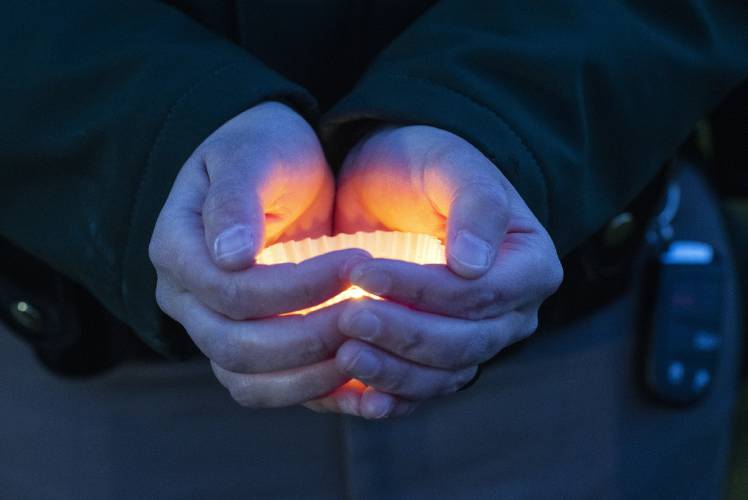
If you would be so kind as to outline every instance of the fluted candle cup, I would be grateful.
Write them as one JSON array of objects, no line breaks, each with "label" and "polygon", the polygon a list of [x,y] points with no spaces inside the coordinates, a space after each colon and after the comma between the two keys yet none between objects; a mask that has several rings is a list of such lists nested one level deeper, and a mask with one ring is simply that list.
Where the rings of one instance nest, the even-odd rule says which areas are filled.
[{"label": "fluted candle cup", "polygon": [[[360,232],[353,234],[342,233],[334,236],[326,236],[295,241],[280,242],[263,249],[256,259],[256,263],[267,265],[286,263],[296,263],[328,252],[353,248],[363,249],[376,258],[395,259],[420,264],[446,264],[445,248],[440,240],[430,235],[425,234],[390,231],[377,231],[373,232]],[[291,313],[292,314],[306,314],[348,299],[367,297],[376,299],[380,298],[356,286],[352,286],[334,297],[318,305]]]}]

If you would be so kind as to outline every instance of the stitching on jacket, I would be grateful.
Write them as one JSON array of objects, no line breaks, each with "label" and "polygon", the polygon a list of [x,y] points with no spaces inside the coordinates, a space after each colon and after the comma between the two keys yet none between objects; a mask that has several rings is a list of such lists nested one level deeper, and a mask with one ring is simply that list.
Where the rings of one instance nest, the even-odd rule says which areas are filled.
[{"label": "stitching on jacket", "polygon": [[232,62],[219,67],[203,78],[192,84],[170,107],[162,123],[148,152],[144,166],[140,173],[140,178],[133,203],[129,211],[127,237],[120,270],[119,283],[120,293],[125,311],[129,319],[132,313],[126,297],[125,288],[125,279],[126,267],[132,248],[132,240],[134,235],[135,221],[138,206],[139,206],[152,165],[153,156],[163,138],[164,133],[180,105],[187,99],[203,84],[210,81],[222,72],[234,66],[240,65],[240,62]]},{"label": "stitching on jacket", "polygon": [[544,172],[536,155],[526,142],[508,123],[499,113],[460,91],[445,85],[423,77],[416,77],[408,75],[396,74],[386,74],[385,76],[406,80],[418,81],[440,89],[446,90],[466,100],[478,108],[487,112],[494,116],[515,138],[519,143],[538,171],[542,180],[542,196],[545,201],[546,206],[545,213],[546,219],[549,219],[550,201],[546,178]]}]

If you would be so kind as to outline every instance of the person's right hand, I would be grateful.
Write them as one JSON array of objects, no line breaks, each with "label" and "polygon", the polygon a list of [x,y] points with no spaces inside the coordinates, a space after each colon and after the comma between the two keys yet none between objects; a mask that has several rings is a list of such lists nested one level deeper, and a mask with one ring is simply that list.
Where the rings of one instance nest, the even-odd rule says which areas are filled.
[{"label": "person's right hand", "polygon": [[[277,316],[321,303],[347,287],[346,277],[351,266],[369,256],[357,249],[331,253],[301,263],[270,266],[253,265],[255,253],[274,241],[330,234],[334,189],[333,178],[313,130],[300,116],[281,103],[267,102],[251,108],[224,124],[201,144],[182,167],[156,223],[148,251],[157,273],[157,302],[165,313],[182,324],[200,350],[210,359],[215,375],[239,404],[252,407],[273,407],[293,405],[327,395],[350,378],[337,372],[333,355],[343,340],[336,327],[342,303],[304,316]],[[327,408],[336,408],[333,394],[327,401]]]}]

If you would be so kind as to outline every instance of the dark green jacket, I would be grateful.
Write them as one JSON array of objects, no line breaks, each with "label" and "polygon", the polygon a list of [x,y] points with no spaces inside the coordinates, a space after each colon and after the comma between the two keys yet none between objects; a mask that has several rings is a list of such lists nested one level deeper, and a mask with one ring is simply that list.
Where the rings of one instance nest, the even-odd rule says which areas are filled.
[{"label": "dark green jacket", "polygon": [[0,16],[0,235],[90,291],[110,312],[130,326],[155,350],[169,354],[185,334],[164,331],[154,297],[155,275],[146,253],[154,222],[179,168],[196,146],[225,120],[266,99],[282,100],[292,105],[317,127],[335,163],[360,134],[377,122],[422,123],[448,129],[475,144],[505,173],[549,231],[563,255],[625,206],[685,139],[695,121],[718,104],[727,92],[748,76],[748,7],[744,2],[683,0],[669,2],[592,0],[525,2],[496,0],[423,2],[175,0],[171,2],[76,0],[66,2],[31,0],[5,3]]}]

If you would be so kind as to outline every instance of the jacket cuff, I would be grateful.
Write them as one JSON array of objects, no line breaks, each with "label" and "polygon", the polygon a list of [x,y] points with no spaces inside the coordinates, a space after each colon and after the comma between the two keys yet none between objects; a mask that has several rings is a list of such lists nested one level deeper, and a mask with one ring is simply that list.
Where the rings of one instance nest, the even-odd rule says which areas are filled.
[{"label": "jacket cuff", "polygon": [[383,123],[410,125],[429,125],[449,131],[463,138],[475,146],[501,170],[541,222],[546,226],[548,219],[548,200],[546,183],[539,164],[529,147],[500,114],[458,91],[427,79],[403,75],[376,74],[365,78],[355,89],[324,116],[321,125],[321,133],[329,149],[330,155],[337,164],[343,159],[345,154],[369,131]]},{"label": "jacket cuff", "polygon": [[259,74],[250,61],[240,61],[220,67],[188,88],[173,104],[166,116],[149,152],[139,183],[131,213],[126,246],[124,250],[123,273],[121,284],[126,316],[125,320],[151,348],[169,357],[182,357],[194,351],[194,347],[184,331],[160,312],[155,301],[156,274],[148,256],[148,246],[155,223],[179,170],[198,145],[225,122],[240,113],[262,102],[272,100],[284,102],[309,120],[316,114],[316,104],[304,89],[269,71]]}]

